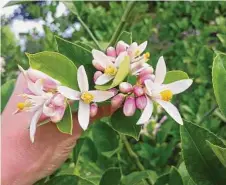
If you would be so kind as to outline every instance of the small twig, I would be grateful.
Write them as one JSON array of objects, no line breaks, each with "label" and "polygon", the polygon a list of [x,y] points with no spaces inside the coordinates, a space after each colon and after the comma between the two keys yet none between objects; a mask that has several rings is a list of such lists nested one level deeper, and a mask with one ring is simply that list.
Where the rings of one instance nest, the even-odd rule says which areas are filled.
[{"label": "small twig", "polygon": [[114,45],[118,38],[128,18],[136,2],[137,1],[131,1],[129,2],[128,3],[126,9],[124,13],[121,18],[121,20],[119,24],[111,38],[109,45],[110,46]]},{"label": "small twig", "polygon": [[204,115],[201,119],[199,123],[203,123],[201,122],[205,121],[205,119],[213,113],[218,107],[218,105],[216,105],[205,114]]},{"label": "small twig", "polygon": [[[140,161],[138,155],[133,151],[131,146],[129,142],[126,137],[127,136],[121,135],[121,138],[129,155],[130,157],[134,159],[136,164],[140,171],[144,171],[145,169],[141,162]],[[146,180],[149,185],[152,185],[152,183],[150,179],[148,177]]]}]

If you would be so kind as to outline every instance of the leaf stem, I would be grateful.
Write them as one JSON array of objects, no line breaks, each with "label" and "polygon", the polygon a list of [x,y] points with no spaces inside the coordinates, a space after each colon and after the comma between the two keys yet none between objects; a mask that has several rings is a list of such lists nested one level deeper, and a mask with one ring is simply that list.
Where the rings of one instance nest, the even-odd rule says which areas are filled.
[{"label": "leaf stem", "polygon": [[205,119],[213,113],[218,107],[217,103],[216,105],[213,106],[212,109],[209,110],[201,119],[199,123],[203,123],[201,122],[205,121]]},{"label": "leaf stem", "polygon": [[109,41],[109,46],[110,46],[114,45],[118,38],[128,18],[130,14],[130,13],[134,7],[136,2],[137,1],[132,1],[128,2],[128,3],[126,7],[126,11],[125,9],[123,16],[122,14],[121,20],[119,24],[111,38],[110,43]]},{"label": "leaf stem", "polygon": [[[121,135],[121,138],[129,155],[130,157],[134,159],[136,164],[140,171],[144,171],[145,169],[141,162],[140,161],[138,155],[133,151],[131,146],[129,142],[126,137],[127,136]],[[150,179],[148,177],[146,180],[149,185],[152,185],[152,183]]]}]

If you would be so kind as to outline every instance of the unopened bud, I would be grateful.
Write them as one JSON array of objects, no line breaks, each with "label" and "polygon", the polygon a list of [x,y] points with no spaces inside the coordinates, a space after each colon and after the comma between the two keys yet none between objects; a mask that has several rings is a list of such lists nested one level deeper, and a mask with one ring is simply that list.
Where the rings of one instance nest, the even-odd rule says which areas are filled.
[{"label": "unopened bud", "polygon": [[92,103],[90,106],[90,117],[92,117],[96,116],[96,115],[98,111],[98,105],[96,103]]},{"label": "unopened bud", "polygon": [[152,66],[150,66],[146,68],[141,71],[139,75],[140,77],[144,76],[148,74],[152,74],[154,71],[154,70]]},{"label": "unopened bud", "polygon": [[103,73],[101,71],[97,71],[94,73],[93,80],[95,83],[96,81]]},{"label": "unopened bud", "polygon": [[56,106],[63,106],[65,103],[65,99],[63,95],[62,94],[59,94],[55,95],[56,96],[52,99],[51,103]]},{"label": "unopened bud", "polygon": [[116,52],[118,56],[121,52],[122,52],[126,51],[127,45],[125,42],[121,41],[119,41],[116,46]]},{"label": "unopened bud", "polygon": [[145,75],[141,77],[139,77],[139,82],[140,84],[144,84],[144,81],[148,79],[152,79],[152,75],[150,74],[146,74],[148,75]]},{"label": "unopened bud", "polygon": [[144,93],[144,91],[142,87],[138,85],[137,85],[133,87],[133,91],[136,96],[138,97],[143,95]]},{"label": "unopened bud", "polygon": [[125,95],[121,93],[119,94],[118,94],[111,99],[111,104],[112,108],[116,109],[120,107],[121,107],[122,104],[125,98]]},{"label": "unopened bud", "polygon": [[120,82],[119,88],[120,92],[124,93],[128,93],[132,91],[133,89],[132,85],[130,83],[126,82],[122,82],[121,84]]},{"label": "unopened bud", "polygon": [[114,47],[108,47],[106,52],[107,54],[107,56],[116,57],[116,51]]},{"label": "unopened bud", "polygon": [[123,112],[125,116],[133,116],[136,110],[135,98],[131,96],[130,96],[126,98],[123,108]]},{"label": "unopened bud", "polygon": [[95,68],[100,71],[104,71],[104,69],[96,60],[92,60],[92,63]]},{"label": "unopened bud", "polygon": [[142,95],[144,96],[137,97],[136,100],[136,106],[137,108],[142,110],[146,107],[147,103],[147,99],[146,96]]}]

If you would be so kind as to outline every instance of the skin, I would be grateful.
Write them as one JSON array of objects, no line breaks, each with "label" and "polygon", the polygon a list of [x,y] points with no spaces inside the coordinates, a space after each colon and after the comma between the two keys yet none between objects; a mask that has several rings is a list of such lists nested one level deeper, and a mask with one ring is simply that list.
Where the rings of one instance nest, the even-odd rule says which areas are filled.
[{"label": "skin", "polygon": [[[45,125],[38,127],[35,136],[35,142],[31,144],[28,127],[31,117],[31,113],[23,112],[15,115],[11,115],[15,110],[18,102],[23,102],[24,99],[18,95],[23,93],[23,89],[27,86],[24,78],[21,74],[18,78],[14,91],[9,101],[2,114],[2,150],[1,163],[2,161],[1,170],[2,174],[1,182],[5,185],[31,185],[42,178],[51,174],[62,165],[75,145],[77,140],[83,132],[77,121],[77,114],[73,115],[74,124],[73,129],[73,134],[71,135],[60,133],[57,129],[54,123],[49,123]],[[98,113],[93,120],[104,116],[108,116],[112,113],[110,106],[99,107]]]}]

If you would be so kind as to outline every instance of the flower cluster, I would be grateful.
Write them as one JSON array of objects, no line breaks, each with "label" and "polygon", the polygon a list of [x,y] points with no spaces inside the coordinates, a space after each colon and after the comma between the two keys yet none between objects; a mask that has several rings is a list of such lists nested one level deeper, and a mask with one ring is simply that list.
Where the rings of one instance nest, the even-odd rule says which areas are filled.
[{"label": "flower cluster", "polygon": [[124,116],[133,116],[137,108],[143,112],[137,123],[138,124],[144,124],[148,122],[152,115],[154,102],[162,106],[165,110],[174,120],[180,124],[184,124],[178,110],[170,101],[174,95],[185,91],[192,83],[192,79],[186,79],[167,84],[164,84],[166,73],[166,65],[163,57],[160,57],[156,67],[155,73],[152,66],[147,63],[149,59],[150,55],[148,52],[144,53],[148,42],[146,41],[139,45],[135,42],[130,45],[122,41],[119,41],[116,46],[107,48],[106,53],[93,49],[92,54],[93,58],[92,63],[97,70],[93,77],[94,83],[99,86],[102,86],[107,84],[114,80],[119,70],[121,64],[127,57],[129,60],[129,75],[135,77],[136,82],[132,84],[125,79],[117,86],[119,88],[111,88],[104,90],[90,90],[88,79],[84,66],[80,66],[77,71],[77,79],[79,91],[63,85],[58,81],[40,71],[32,69],[25,70],[19,66],[27,82],[27,87],[21,95],[26,101],[18,103],[16,113],[23,111],[28,111],[33,113],[30,124],[30,138],[33,143],[37,124],[43,118],[55,123],[61,121],[64,115],[67,105],[75,101],[79,101],[78,116],[78,121],[81,127],[85,130],[87,129],[90,119],[97,114],[98,107],[98,103],[111,99],[111,106],[115,109],[123,107]]}]

